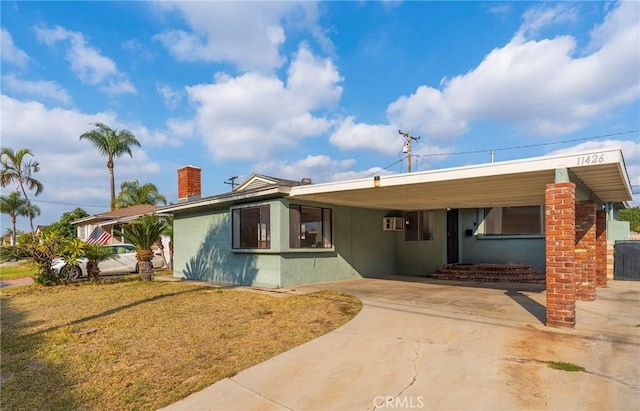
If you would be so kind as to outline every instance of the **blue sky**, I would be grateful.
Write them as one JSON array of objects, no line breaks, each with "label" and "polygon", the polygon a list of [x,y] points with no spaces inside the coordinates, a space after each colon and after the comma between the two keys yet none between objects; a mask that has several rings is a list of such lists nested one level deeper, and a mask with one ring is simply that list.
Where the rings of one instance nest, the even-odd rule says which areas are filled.
[{"label": "blue sky", "polygon": [[[307,176],[318,182],[369,176],[390,165],[386,173],[405,172],[399,128],[423,137],[413,145],[414,171],[490,162],[489,150],[496,149],[496,161],[568,151],[621,146],[633,186],[640,185],[640,2],[327,2],[0,2],[1,7],[1,127],[2,146],[31,148],[42,169],[38,175],[46,190],[34,200],[43,212],[34,223],[47,225],[78,205],[93,214],[109,209],[109,186],[106,162],[88,142],[77,139],[97,122],[131,130],[143,144],[132,156],[115,160],[116,186],[129,179],[155,183],[169,201],[176,202],[176,168],[189,164],[201,167],[205,197],[230,190],[223,182],[234,174],[244,178],[255,172],[298,180]],[[17,228],[28,231],[28,221],[21,219]],[[9,219],[2,215],[2,228],[9,227]]]}]

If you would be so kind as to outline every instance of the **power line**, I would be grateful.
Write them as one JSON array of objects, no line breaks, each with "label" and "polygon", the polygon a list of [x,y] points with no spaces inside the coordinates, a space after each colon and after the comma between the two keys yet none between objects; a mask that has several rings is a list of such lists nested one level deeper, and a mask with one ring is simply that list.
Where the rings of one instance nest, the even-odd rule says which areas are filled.
[{"label": "power line", "polygon": [[[616,136],[640,132],[640,130],[630,130],[628,131],[614,133],[589,137],[565,140],[554,142],[542,143],[529,145],[525,145],[492,149],[478,150],[461,152],[418,155],[415,156],[429,163],[436,169],[439,168],[427,161],[425,157],[447,156],[452,155],[474,154],[495,151],[501,151],[525,148],[537,147],[550,145],[554,145],[572,142],[583,141]],[[371,174],[367,175],[367,177],[373,176],[382,171],[386,170],[403,161],[408,156],[405,156],[400,159],[377,171]]]},{"label": "power line", "polygon": [[561,144],[573,142],[591,140],[596,139],[616,136],[634,133],[639,132],[640,130],[631,130],[622,132],[596,136],[581,138],[565,140],[555,142],[551,142],[527,145],[497,148],[493,149],[487,149],[470,151],[449,153],[428,154],[422,155],[427,157],[443,156],[456,155],[471,154],[484,153],[494,151],[502,151],[526,148],[538,147]]},{"label": "power line", "polygon": [[65,205],[81,207],[101,208],[105,208],[105,206],[103,205],[92,205],[80,204],[61,202],[51,201],[36,199],[32,199],[31,202],[39,203],[43,203],[61,205]]}]

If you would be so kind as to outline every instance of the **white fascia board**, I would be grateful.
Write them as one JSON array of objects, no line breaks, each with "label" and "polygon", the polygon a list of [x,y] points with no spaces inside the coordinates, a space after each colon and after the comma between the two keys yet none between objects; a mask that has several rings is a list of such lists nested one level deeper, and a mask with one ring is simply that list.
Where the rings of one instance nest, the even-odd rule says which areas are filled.
[{"label": "white fascia board", "polygon": [[272,195],[288,195],[292,187],[278,186],[257,191],[247,192],[234,192],[222,195],[211,197],[190,202],[163,207],[156,209],[156,214],[161,213],[172,213],[178,211],[193,209],[215,205],[257,198]]},{"label": "white fascia board", "polygon": [[[380,187],[386,187],[446,181],[532,172],[548,170],[554,170],[558,168],[573,168],[578,167],[586,156],[598,155],[598,160],[602,155],[602,161],[596,164],[606,164],[617,163],[624,169],[621,149],[610,149],[608,150],[597,150],[568,154],[538,157],[500,162],[458,167],[438,170],[380,176]],[[291,197],[313,194],[374,188],[373,177],[369,178],[291,187]],[[590,164],[583,164],[584,167]]]}]

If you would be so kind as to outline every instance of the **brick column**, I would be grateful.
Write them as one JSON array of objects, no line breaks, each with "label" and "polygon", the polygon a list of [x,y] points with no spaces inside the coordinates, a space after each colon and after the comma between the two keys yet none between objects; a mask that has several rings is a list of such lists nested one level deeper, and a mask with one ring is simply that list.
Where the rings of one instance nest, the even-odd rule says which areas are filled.
[{"label": "brick column", "polygon": [[596,286],[604,288],[607,287],[607,246],[606,223],[606,210],[596,211],[596,281]]},{"label": "brick column", "polygon": [[575,184],[568,182],[563,183],[547,184],[545,188],[545,244],[546,266],[546,325],[552,327],[574,328],[575,324],[575,281],[574,277],[575,255]]},{"label": "brick column", "polygon": [[576,203],[575,208],[576,229],[575,252],[575,270],[576,292],[576,300],[591,301],[596,300],[596,207],[594,202],[587,201]]}]

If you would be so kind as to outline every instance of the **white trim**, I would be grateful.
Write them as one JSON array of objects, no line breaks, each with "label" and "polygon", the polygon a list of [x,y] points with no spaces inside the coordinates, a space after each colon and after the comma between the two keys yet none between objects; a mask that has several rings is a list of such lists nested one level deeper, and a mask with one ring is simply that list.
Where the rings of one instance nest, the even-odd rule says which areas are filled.
[{"label": "white trim", "polygon": [[291,187],[278,186],[276,187],[271,187],[257,191],[245,192],[234,192],[216,196],[174,205],[157,208],[156,213],[170,213],[185,210],[205,207],[209,206],[234,202],[240,200],[254,199],[258,200],[262,197],[272,195],[279,195],[283,196],[289,194]]},{"label": "white trim", "polygon": [[[624,161],[621,149],[610,149],[608,150],[595,150],[562,155],[546,156],[492,163],[410,173],[379,176],[379,187],[389,187],[423,183],[447,181],[512,174],[516,174],[565,168],[572,169],[591,166],[589,164],[579,165],[579,159],[587,155],[602,154],[602,162],[597,165],[612,164],[617,164],[628,193],[631,198],[631,185],[624,165]],[[341,181],[292,187],[290,195],[292,197],[323,193],[374,188],[374,177],[369,178]]]}]

